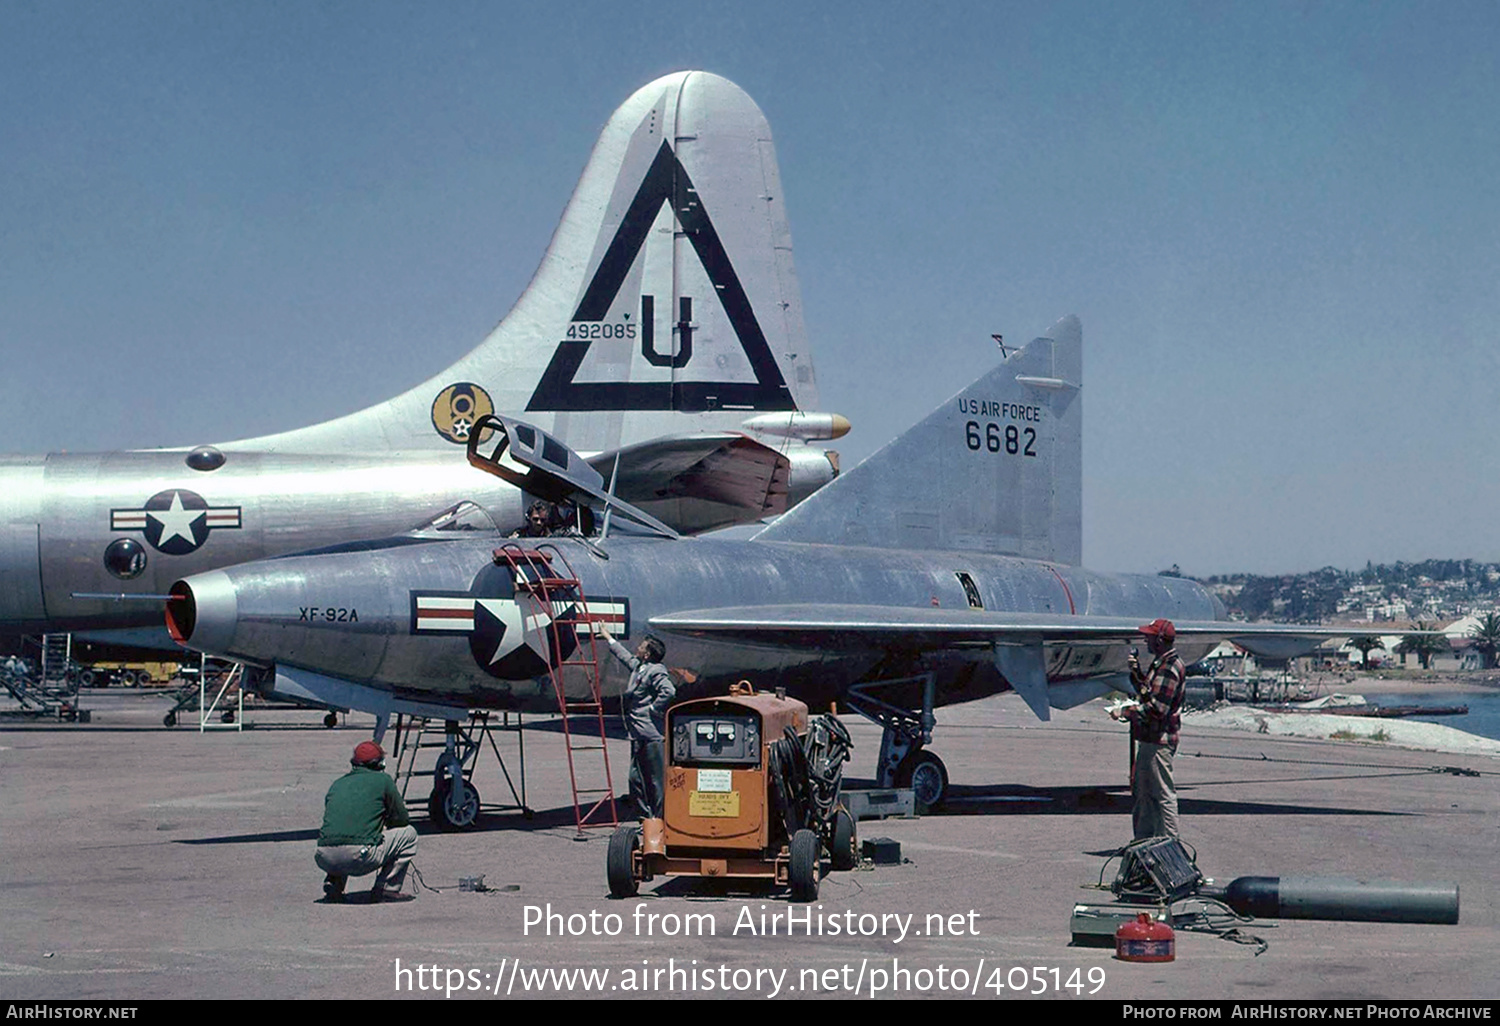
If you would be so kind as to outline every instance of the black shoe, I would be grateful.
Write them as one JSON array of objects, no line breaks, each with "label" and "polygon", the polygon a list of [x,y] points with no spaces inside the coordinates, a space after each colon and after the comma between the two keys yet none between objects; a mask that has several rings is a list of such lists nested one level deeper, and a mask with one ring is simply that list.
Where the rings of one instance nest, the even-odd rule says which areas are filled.
[{"label": "black shoe", "polygon": [[370,903],[374,904],[381,903],[398,903],[416,900],[417,895],[404,893],[399,891],[389,892],[383,888],[377,886],[370,891]]},{"label": "black shoe", "polygon": [[327,903],[342,903],[347,877],[330,873],[326,875],[323,885],[323,890]]}]

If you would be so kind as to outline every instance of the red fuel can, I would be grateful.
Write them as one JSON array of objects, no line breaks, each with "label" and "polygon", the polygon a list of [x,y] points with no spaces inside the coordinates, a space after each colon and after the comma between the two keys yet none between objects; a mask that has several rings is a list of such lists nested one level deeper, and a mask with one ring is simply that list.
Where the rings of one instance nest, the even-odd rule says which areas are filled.
[{"label": "red fuel can", "polygon": [[1123,961],[1138,962],[1169,962],[1175,960],[1175,936],[1171,927],[1164,923],[1154,920],[1148,912],[1138,913],[1136,920],[1122,925],[1116,932],[1117,958]]}]

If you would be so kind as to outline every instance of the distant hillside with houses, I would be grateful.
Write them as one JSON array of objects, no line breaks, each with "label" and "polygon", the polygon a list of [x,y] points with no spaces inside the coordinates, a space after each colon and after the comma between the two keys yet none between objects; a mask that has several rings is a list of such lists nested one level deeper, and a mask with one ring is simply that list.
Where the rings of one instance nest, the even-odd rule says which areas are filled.
[{"label": "distant hillside with houses", "polygon": [[[1328,567],[1304,573],[1273,576],[1234,574],[1195,578],[1221,598],[1232,618],[1305,623],[1339,623],[1406,626],[1421,622],[1443,624],[1500,608],[1500,563],[1437,559],[1417,563],[1367,564],[1363,570],[1351,571]],[[1168,576],[1186,576],[1175,568],[1161,573]]]}]

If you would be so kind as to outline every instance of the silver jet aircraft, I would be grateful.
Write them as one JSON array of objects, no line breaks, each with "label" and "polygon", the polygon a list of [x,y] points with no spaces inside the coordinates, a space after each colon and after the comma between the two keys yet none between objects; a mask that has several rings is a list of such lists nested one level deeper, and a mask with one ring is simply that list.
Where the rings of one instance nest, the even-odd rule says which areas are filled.
[{"label": "silver jet aircraft", "polygon": [[130,598],[163,593],[178,578],[234,563],[407,532],[425,523],[440,535],[519,527],[531,495],[467,468],[462,450],[480,416],[507,410],[562,438],[615,480],[615,494],[686,533],[777,514],[837,475],[836,455],[817,443],[848,431],[844,418],[816,412],[817,394],[775,154],[766,120],[754,102],[731,81],[689,71],[658,79],[635,93],[607,122],[534,278],[508,315],[476,349],[444,371],[389,401],[343,417],[282,434],[182,449],[0,456],[0,633],[87,630],[123,643],[164,643],[159,604]]},{"label": "silver jet aircraft", "polygon": [[[534,548],[488,535],[261,562],[191,577],[175,584],[167,615],[173,634],[191,648],[260,666],[266,688],[302,688],[327,700],[379,712],[413,702],[447,706],[450,720],[472,707],[556,709],[551,675],[562,662],[596,659],[591,623],[605,622],[617,636],[655,632],[666,638],[669,662],[698,674],[690,693],[717,692],[743,678],[762,688],[783,687],[815,706],[855,709],[886,728],[877,768],[880,782],[913,786],[928,805],[941,799],[947,770],[930,749],[935,707],[1015,689],[1039,718],[1116,689],[1128,692],[1127,657],[1140,623],[1162,616],[1177,622],[1179,653],[1191,663],[1226,638],[1267,655],[1308,649],[1326,630],[1224,622],[1223,605],[1191,579],[1092,572],[1081,567],[1082,329],[1071,316],[943,404],[927,418],[748,540],[666,537],[663,532],[548,541]],[[527,425],[504,422],[510,457],[524,464],[537,436]],[[598,659],[608,689],[618,693],[626,678],[615,659]],[[579,478],[574,495],[600,505],[600,482]],[[575,664],[560,667],[570,696],[584,693]]]}]

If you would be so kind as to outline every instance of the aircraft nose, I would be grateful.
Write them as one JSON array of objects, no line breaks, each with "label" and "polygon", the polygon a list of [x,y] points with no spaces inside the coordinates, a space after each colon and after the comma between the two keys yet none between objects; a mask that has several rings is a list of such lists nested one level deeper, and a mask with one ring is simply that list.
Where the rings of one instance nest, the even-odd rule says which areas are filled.
[{"label": "aircraft nose", "polygon": [[238,623],[238,605],[236,589],[229,576],[222,571],[212,571],[177,581],[172,585],[166,611],[166,624],[171,637],[180,644],[213,655],[224,656],[229,654]]}]

